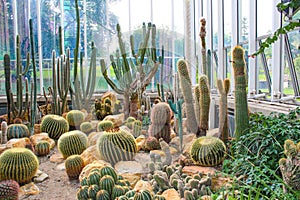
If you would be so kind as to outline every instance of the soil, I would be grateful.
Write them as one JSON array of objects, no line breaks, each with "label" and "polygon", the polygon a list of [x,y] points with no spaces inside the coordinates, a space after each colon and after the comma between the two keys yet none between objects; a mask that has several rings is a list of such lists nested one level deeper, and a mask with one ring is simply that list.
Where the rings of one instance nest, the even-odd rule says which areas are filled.
[{"label": "soil", "polygon": [[69,180],[69,179],[65,170],[60,170],[55,167],[61,163],[56,163],[50,162],[50,156],[58,152],[56,146],[49,155],[44,157],[39,157],[40,163],[39,170],[45,173],[49,176],[47,179],[40,183],[35,183],[39,190],[39,194],[29,195],[21,195],[19,200],[76,200],[76,192],[80,185],[79,180]]}]

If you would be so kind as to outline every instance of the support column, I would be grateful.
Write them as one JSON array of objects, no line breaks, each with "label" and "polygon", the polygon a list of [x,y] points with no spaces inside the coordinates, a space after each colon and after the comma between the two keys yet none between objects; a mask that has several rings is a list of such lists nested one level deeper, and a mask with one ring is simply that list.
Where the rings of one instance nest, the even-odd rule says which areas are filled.
[{"label": "support column", "polygon": [[64,47],[65,49],[64,44],[64,15],[65,17],[64,12],[64,0],[60,0],[60,13],[61,11],[60,23],[62,35],[62,50],[64,54]]},{"label": "support column", "polygon": [[224,22],[224,5],[223,0],[218,0],[218,75],[218,79],[222,79],[222,81],[225,77],[225,71],[224,67],[226,66],[224,62]]},{"label": "support column", "polygon": [[40,4],[40,0],[36,0],[37,18],[37,26],[38,42],[38,59],[40,75],[40,94],[42,94],[43,88],[43,72],[42,74],[43,68],[43,63],[42,58],[43,60],[42,53],[42,44],[41,27],[41,23]]},{"label": "support column", "polygon": [[[238,13],[238,0],[231,0],[232,5],[232,9],[231,24],[232,24],[231,31],[231,52],[233,48],[238,45],[238,22],[239,18]],[[235,87],[234,83],[233,68],[231,64],[230,65],[229,71],[230,73],[230,82],[231,92],[230,92],[232,95]]]}]

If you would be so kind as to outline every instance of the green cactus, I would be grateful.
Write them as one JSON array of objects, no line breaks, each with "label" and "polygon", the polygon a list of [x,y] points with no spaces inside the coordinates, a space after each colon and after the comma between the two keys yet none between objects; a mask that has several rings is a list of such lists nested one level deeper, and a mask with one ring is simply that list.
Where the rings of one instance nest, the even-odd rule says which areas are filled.
[{"label": "green cactus", "polygon": [[142,122],[139,120],[135,120],[133,123],[133,129],[132,133],[135,138],[139,137],[142,133],[141,134],[142,128]]},{"label": "green cactus", "polygon": [[85,119],[85,116],[83,112],[79,110],[72,110],[68,112],[66,116],[66,120],[67,120],[70,126],[76,127],[80,127],[81,123],[83,123]]},{"label": "green cactus", "polygon": [[232,63],[234,71],[235,99],[235,108],[234,112],[235,120],[235,129],[234,133],[236,138],[237,139],[241,138],[239,137],[245,134],[245,131],[247,131],[249,127],[248,105],[247,97],[247,93],[246,89],[247,83],[247,78],[245,72],[245,66],[246,66],[244,54],[244,50],[241,46],[237,46],[233,48],[232,55],[232,59],[233,59]]},{"label": "green cactus", "polygon": [[193,133],[197,134],[197,136],[199,135],[199,131],[198,124],[196,120],[196,116],[194,108],[193,99],[192,89],[192,85],[188,68],[186,61],[183,59],[179,59],[177,63],[180,84],[181,90],[183,94],[185,104],[186,108],[187,120],[188,125],[188,129]]},{"label": "green cactus", "polygon": [[129,190],[129,191],[125,193],[125,196],[129,198],[134,197],[134,196],[136,192],[135,190]]},{"label": "green cactus", "polygon": [[288,139],[286,141],[285,139],[284,146],[284,153],[286,156],[287,157],[292,157],[296,156],[298,151],[297,152],[297,147],[295,143],[292,140]]},{"label": "green cactus", "polygon": [[161,102],[160,102],[153,107],[151,111],[151,124],[149,127],[149,135],[157,138],[158,139],[162,138],[168,143],[170,142],[171,138],[170,139],[171,129],[171,123],[170,125],[171,119],[171,110],[168,104],[169,103]]},{"label": "green cactus", "polygon": [[114,181],[113,177],[109,176],[110,175],[106,175],[102,177],[99,182],[100,189],[104,189],[104,190],[108,191],[109,194],[112,194],[112,191],[115,185],[115,181]]},{"label": "green cactus", "polygon": [[95,185],[90,185],[88,189],[88,192],[89,198],[94,199],[95,199],[97,194],[100,189],[99,185],[97,184],[93,184]]},{"label": "green cactus", "polygon": [[122,129],[116,128],[115,128],[104,132],[98,139],[97,142],[97,150],[101,157],[112,164],[118,163],[116,162],[120,161],[125,161],[132,160],[134,155],[137,151],[137,146],[134,137],[128,132]]},{"label": "green cactus", "polygon": [[219,109],[219,135],[224,143],[226,143],[228,140],[229,133],[228,126],[228,114],[227,109],[228,111],[227,104],[227,97],[230,87],[230,79],[227,78],[223,81],[219,79],[217,81],[217,86],[220,94]]},{"label": "green cactus", "polygon": [[19,185],[16,181],[12,180],[3,180],[5,181],[0,181],[0,200],[18,200],[20,186]]},{"label": "green cactus", "polygon": [[67,120],[61,116],[52,114],[48,114],[42,118],[40,129],[41,129],[41,132],[45,132],[48,133],[49,137],[53,139],[58,140],[61,135],[69,130],[69,124]]},{"label": "green cactus", "polygon": [[166,200],[166,198],[164,196],[160,195],[155,195],[154,198],[154,200]]},{"label": "green cactus", "polygon": [[106,175],[110,175],[114,180],[116,183],[118,179],[118,176],[115,170],[113,170],[115,169],[109,166],[105,166],[103,167],[99,170],[99,172],[101,176],[102,177]]},{"label": "green cactus", "polygon": [[196,119],[198,123],[200,120],[200,102],[199,104],[200,96],[200,86],[198,85],[196,85],[194,89],[194,93],[195,105],[195,109]]},{"label": "green cactus", "polygon": [[184,193],[184,199],[187,200],[196,200],[193,195],[191,191],[187,190],[185,190]]},{"label": "green cactus", "polygon": [[125,194],[125,191],[122,186],[118,185],[115,185],[112,190],[111,197],[111,199],[116,199],[116,198]]},{"label": "green cactus", "polygon": [[78,179],[79,176],[81,172],[85,165],[84,166],[84,161],[82,157],[79,155],[72,155],[68,157],[65,162],[65,166],[66,172],[70,180],[71,179]]},{"label": "green cactus", "polygon": [[86,186],[81,186],[77,192],[77,199],[80,200],[86,200],[90,197],[89,196],[88,192],[89,186],[85,185]]},{"label": "green cactus", "polygon": [[200,26],[200,31],[199,35],[201,40],[201,46],[202,62],[202,72],[204,75],[208,75],[207,70],[208,72],[207,65],[206,48],[206,38],[205,40],[206,34],[206,22],[205,18],[201,18],[200,20],[201,28]]},{"label": "green cactus", "polygon": [[1,137],[0,135],[1,144],[6,144],[7,140],[7,126],[8,128],[7,123],[8,122],[4,121],[2,122],[1,123]]},{"label": "green cactus", "polygon": [[160,144],[157,138],[150,136],[149,135],[146,139],[144,146],[144,150],[146,151],[157,150],[155,149],[160,149]]},{"label": "green cactus", "polygon": [[95,130],[94,129],[94,128],[91,122],[83,122],[82,124],[81,122],[80,129],[81,131],[88,135],[90,133]]},{"label": "green cactus", "polygon": [[88,185],[99,184],[99,182],[101,178],[102,177],[100,173],[96,171],[91,171],[88,175],[86,181]]},{"label": "green cactus", "polygon": [[102,189],[98,191],[96,196],[96,200],[110,200],[110,194],[105,190]]},{"label": "green cactus", "polygon": [[108,129],[114,128],[114,125],[112,121],[108,120],[103,120],[99,122],[97,126],[97,130],[98,132],[103,131],[110,130]]},{"label": "green cactus", "polygon": [[0,156],[0,180],[7,180],[11,179],[16,181],[20,184],[27,183],[31,181],[37,171],[39,166],[39,162],[37,157],[36,157],[32,151],[26,148],[12,148],[4,151]]},{"label": "green cactus", "polygon": [[14,139],[12,138],[17,138],[30,137],[30,133],[28,127],[26,125],[22,124],[10,124],[7,128],[7,140]]},{"label": "green cactus", "polygon": [[209,119],[210,100],[210,94],[208,80],[206,75],[202,75],[199,79],[200,98],[199,100],[200,110],[200,122],[199,120],[200,134],[201,136],[205,136],[207,131],[209,127],[208,123]]},{"label": "green cactus", "polygon": [[190,154],[192,159],[195,163],[200,165],[203,166],[215,166],[219,164],[224,160],[226,153],[226,147],[223,141],[215,137],[205,136],[203,136],[198,138],[198,139],[194,141],[191,147]]},{"label": "green cactus", "polygon": [[136,200],[153,200],[153,194],[152,196],[149,190],[139,190],[141,191],[137,191],[134,196],[133,199]]},{"label": "green cactus", "polygon": [[50,144],[49,142],[45,140],[42,140],[40,141],[36,144],[34,148],[35,150],[36,155],[41,156],[45,156],[49,154],[50,152]]},{"label": "green cactus", "polygon": [[127,196],[123,195],[118,197],[117,196],[116,200],[129,200],[129,198]]},{"label": "green cactus", "polygon": [[[144,38],[136,55],[134,49],[135,48],[133,36],[130,36],[131,52],[135,60],[134,62],[132,58],[128,58],[122,37],[121,28],[119,24],[116,25],[117,33],[119,44],[119,49],[116,54],[116,60],[113,55],[110,56],[111,66],[112,66],[118,82],[118,85],[108,77],[107,68],[106,64],[103,59],[100,60],[101,68],[102,73],[107,82],[115,92],[124,96],[124,119],[126,119],[130,116],[137,117],[137,112],[140,106],[139,98],[150,82],[152,78],[156,73],[159,66],[159,62],[157,62],[155,43],[156,33],[156,28],[154,24],[148,23],[147,31],[145,23],[143,23]],[[151,47],[150,49],[147,47],[149,42],[148,43],[151,34]],[[149,57],[146,62],[145,56]]]},{"label": "green cactus", "polygon": [[98,120],[103,120],[106,116],[111,115],[113,114],[114,106],[112,104],[111,99],[109,99],[108,97],[106,98],[102,101],[97,99],[95,99],[94,108],[95,106],[95,111],[94,111],[96,116]]},{"label": "green cactus", "polygon": [[125,124],[128,128],[133,129],[133,123],[136,119],[135,118],[130,116],[131,117],[129,117],[125,120]]},{"label": "green cactus", "polygon": [[80,154],[87,148],[88,144],[88,139],[86,135],[82,132],[78,130],[73,130],[75,131],[71,131],[64,133],[58,140],[58,144],[57,142],[58,148],[58,149],[63,156],[65,158],[67,158],[69,156],[76,154]]}]

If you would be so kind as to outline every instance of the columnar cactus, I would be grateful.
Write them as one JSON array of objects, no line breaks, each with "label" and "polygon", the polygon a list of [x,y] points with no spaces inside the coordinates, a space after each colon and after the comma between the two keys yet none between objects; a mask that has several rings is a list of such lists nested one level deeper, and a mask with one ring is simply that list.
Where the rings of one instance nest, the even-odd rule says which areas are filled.
[{"label": "columnar cactus", "polygon": [[0,200],[18,200],[20,186],[19,185],[16,181],[12,180],[5,180],[0,182]]},{"label": "columnar cactus", "polygon": [[134,155],[137,151],[137,146],[134,137],[128,132],[122,129],[116,128],[112,129],[110,129],[104,132],[97,140],[97,150],[101,157],[112,164],[118,163],[116,162],[120,161],[125,161],[132,160]]},{"label": "columnar cactus", "polygon": [[208,120],[209,122],[209,118],[210,100],[210,94],[208,80],[206,75],[202,75],[199,79],[200,98],[199,100],[200,110],[200,119],[199,123],[200,131],[200,135],[205,136],[207,131],[209,127]]},{"label": "columnar cactus", "polygon": [[57,142],[58,148],[58,149],[63,156],[65,158],[67,158],[69,156],[76,154],[80,154],[87,148],[88,144],[88,139],[85,133],[82,132],[78,130],[73,130],[75,131],[71,131],[64,133],[58,140],[58,144]]},{"label": "columnar cactus", "polygon": [[186,110],[187,118],[188,128],[191,132],[196,134],[199,135],[199,131],[198,124],[196,120],[196,116],[194,108],[193,99],[192,89],[192,85],[189,73],[187,64],[185,60],[181,59],[179,61],[178,59],[177,65],[179,74],[179,78],[181,90],[183,94]]},{"label": "columnar cactus", "polygon": [[227,78],[223,81],[219,79],[217,81],[217,86],[220,94],[219,109],[219,136],[225,144],[227,142],[229,134],[228,127],[228,122],[227,101],[227,97],[230,87],[230,79]]},{"label": "columnar cactus", "polygon": [[12,149],[5,150],[0,156],[0,180],[7,180],[11,179],[16,181],[20,184],[26,183],[30,182],[33,177],[37,171],[39,166],[39,162],[37,158],[32,151],[26,148],[10,148]]},{"label": "columnar cactus", "polygon": [[246,88],[247,84],[247,80],[245,72],[245,65],[246,67],[245,60],[244,51],[242,47],[240,46],[235,46],[232,52],[232,57],[233,59],[232,63],[234,71],[235,99],[235,108],[234,112],[235,118],[235,130],[234,134],[236,139],[239,139],[247,130],[249,126],[248,106],[247,97],[247,93]]},{"label": "columnar cactus", "polygon": [[152,108],[151,113],[151,117],[150,115],[151,120],[151,124],[149,128],[149,135],[157,138],[158,139],[162,138],[168,143],[170,142],[171,138],[170,139],[171,129],[171,123],[170,125],[171,119],[171,110],[168,104],[169,103],[161,102],[159,103],[158,103]]},{"label": "columnar cactus", "polygon": [[40,129],[41,129],[41,132],[45,132],[48,133],[49,137],[53,139],[58,140],[61,135],[69,130],[69,125],[67,120],[61,116],[52,114],[49,114],[42,118]]},{"label": "columnar cactus", "polygon": [[45,140],[42,140],[40,141],[36,144],[34,148],[35,150],[36,155],[40,156],[44,156],[49,154],[50,152],[50,144],[49,142]]},{"label": "columnar cactus", "polygon": [[199,35],[201,40],[201,45],[202,61],[202,72],[204,75],[208,75],[207,70],[208,72],[207,65],[206,48],[206,38],[205,40],[206,34],[206,22],[205,18],[201,18],[200,20],[201,28],[200,26],[200,31]]},{"label": "columnar cactus", "polygon": [[79,176],[81,172],[85,165],[84,162],[83,158],[79,155],[72,155],[68,157],[65,162],[65,166],[66,172],[70,180],[71,179],[78,179]]},{"label": "columnar cactus", "polygon": [[191,157],[194,162],[202,166],[214,166],[218,165],[224,160],[226,153],[226,147],[223,141],[215,137],[205,136],[203,136],[194,141],[191,147],[190,154]]},{"label": "columnar cactus", "polygon": [[200,122],[200,102],[199,104],[200,96],[200,86],[198,85],[196,85],[194,89],[194,96],[195,106],[195,110],[196,118],[197,122]]},{"label": "columnar cactus", "polygon": [[142,127],[142,122],[139,120],[135,120],[133,123],[133,128],[132,133],[134,137],[137,137],[141,135]]},{"label": "columnar cactus", "polygon": [[28,127],[26,125],[22,124],[10,124],[7,128],[7,140],[14,139],[12,138],[17,138],[30,137],[30,133]]},{"label": "columnar cactus", "polygon": [[8,128],[6,120],[5,122],[4,120],[1,124],[1,135],[2,133],[0,140],[1,138],[1,144],[5,144],[7,141],[7,128]]}]

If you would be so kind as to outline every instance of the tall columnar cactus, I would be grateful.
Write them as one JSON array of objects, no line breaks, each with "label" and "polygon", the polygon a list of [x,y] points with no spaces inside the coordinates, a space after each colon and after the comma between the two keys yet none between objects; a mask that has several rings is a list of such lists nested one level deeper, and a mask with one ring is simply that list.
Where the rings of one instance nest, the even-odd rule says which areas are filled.
[{"label": "tall columnar cactus", "polygon": [[7,180],[11,179],[16,181],[21,184],[30,182],[33,177],[37,171],[39,166],[39,162],[37,158],[32,151],[26,148],[19,148],[15,147],[17,148],[12,148],[4,151],[0,156],[0,180]]},{"label": "tall columnar cactus", "polygon": [[185,104],[186,108],[187,120],[188,125],[188,129],[193,133],[197,134],[197,137],[199,134],[199,129],[198,124],[196,120],[196,116],[194,108],[193,98],[192,89],[192,85],[188,68],[186,61],[182,59],[179,59],[177,63],[178,71],[181,90],[183,94]]},{"label": "tall columnar cactus", "polygon": [[200,96],[200,88],[199,84],[195,86],[194,90],[194,94],[195,108],[196,119],[198,123],[200,120],[200,102],[199,104]]},{"label": "tall columnar cactus", "polygon": [[206,50],[206,39],[205,41],[206,33],[206,22],[205,18],[201,18],[200,20],[201,28],[200,26],[200,31],[199,35],[201,40],[201,46],[202,62],[202,72],[204,75],[208,75],[207,63]]},{"label": "tall columnar cactus", "polygon": [[7,128],[8,128],[6,120],[5,122],[4,120],[1,124],[1,144],[5,144],[7,141]]},{"label": "tall columnar cactus", "polygon": [[162,138],[168,143],[170,142],[171,138],[170,139],[171,129],[171,124],[170,126],[171,118],[171,110],[168,104],[164,102],[159,102],[161,103],[158,103],[152,108],[151,113],[151,117],[150,115],[151,120],[151,124],[149,128],[149,135],[157,138],[158,139]]},{"label": "tall columnar cactus", "polygon": [[225,144],[227,142],[229,134],[228,127],[228,122],[227,101],[227,97],[230,87],[230,79],[227,78],[223,81],[219,79],[217,81],[217,86],[220,94],[219,107],[219,136]]},{"label": "tall columnar cactus", "polygon": [[199,100],[200,112],[200,122],[199,120],[200,134],[201,136],[205,136],[207,131],[209,127],[208,120],[209,122],[209,118],[210,100],[210,93],[208,80],[206,75],[202,75],[199,79],[200,98]]},{"label": "tall columnar cactus", "polygon": [[10,124],[7,128],[7,140],[9,140],[14,138],[18,138],[29,137],[30,135],[30,134],[29,130],[27,126],[23,124]]},{"label": "tall columnar cactus", "polygon": [[[107,71],[107,67],[103,59],[100,60],[101,68],[102,73],[107,82],[112,88],[115,92],[124,96],[124,119],[126,119],[130,116],[137,118],[138,112],[140,105],[139,98],[148,85],[158,69],[159,63],[156,56],[155,40],[156,34],[156,28],[154,24],[148,23],[148,27],[146,31],[146,26],[144,22],[143,26],[144,38],[136,55],[135,51],[134,40],[133,36],[130,37],[131,50],[133,58],[127,58],[127,53],[125,49],[125,45],[122,38],[121,28],[119,24],[116,25],[117,33],[119,44],[119,49],[116,54],[116,59],[112,54],[110,57],[111,66],[112,66],[118,82],[118,85],[113,82],[109,77]],[[148,45],[150,36],[151,34],[151,47],[149,51]],[[145,56],[149,56],[146,61]]]},{"label": "tall columnar cactus", "polygon": [[235,138],[239,140],[240,136],[244,135],[247,130],[249,126],[248,106],[247,97],[247,93],[246,89],[247,81],[245,72],[245,68],[246,64],[245,65],[244,49],[240,46],[235,46],[232,52],[232,56],[233,60],[232,63],[234,71],[235,99],[235,108],[234,112],[235,118]]},{"label": "tall columnar cactus", "polygon": [[81,172],[85,165],[84,166],[84,161],[82,157],[79,155],[71,155],[66,159],[65,164],[66,172],[70,180],[71,179],[78,179],[79,176]]},{"label": "tall columnar cactus", "polygon": [[42,118],[41,124],[40,126],[41,132],[45,132],[48,133],[49,137],[56,140],[64,133],[68,131],[69,131],[69,125],[67,120],[61,116],[52,114],[48,114]]},{"label": "tall columnar cactus", "polygon": [[12,180],[4,180],[0,182],[0,199],[3,200],[18,200],[19,193],[20,187],[18,183],[16,181]]},{"label": "tall columnar cactus", "polygon": [[96,146],[97,146],[97,150],[101,157],[105,160],[109,162],[114,165],[116,163],[120,161],[125,161],[132,160],[134,155],[137,151],[137,146],[134,137],[128,132],[122,129],[116,128],[112,129],[110,129],[106,131],[98,138]]}]

